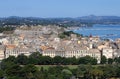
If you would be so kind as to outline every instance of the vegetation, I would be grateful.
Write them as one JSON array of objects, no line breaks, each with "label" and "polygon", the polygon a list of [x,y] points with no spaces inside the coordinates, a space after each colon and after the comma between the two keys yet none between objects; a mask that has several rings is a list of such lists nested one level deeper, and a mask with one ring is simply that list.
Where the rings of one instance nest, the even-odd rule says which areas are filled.
[{"label": "vegetation", "polygon": [[71,34],[73,34],[77,35],[77,37],[83,36],[77,33],[72,32],[74,31],[66,31],[62,33],[58,35],[60,37],[58,38],[64,39],[62,38],[70,37]]},{"label": "vegetation", "polygon": [[[108,63],[109,64],[105,64],[104,63],[100,64],[97,65],[97,60],[88,56],[79,58],[77,60],[75,57],[71,58],[65,58],[57,56],[53,58],[52,58],[48,56],[43,56],[37,52],[34,53],[28,57],[27,57],[24,55],[23,54],[18,56],[18,57],[11,56],[6,59],[2,60],[2,61],[0,65],[0,79],[34,79],[68,79],[76,77],[76,78],[81,79],[97,79],[116,78],[120,78],[120,56],[119,58],[111,59],[107,59],[106,63]],[[102,58],[106,59],[105,57]]]},{"label": "vegetation", "polygon": [[77,20],[77,17],[76,19],[72,18],[43,18],[29,17],[22,17],[10,16],[12,17],[4,18],[0,18],[0,26],[15,26],[28,25],[28,26],[35,25],[57,25],[63,27],[72,27],[70,26],[74,27],[73,26],[81,27],[82,24],[84,24],[89,26],[93,24],[94,23],[89,23],[89,20],[88,22],[84,21],[80,21],[80,19]]},{"label": "vegetation", "polygon": [[1,33],[5,31],[13,31],[14,29],[14,27],[0,27],[0,33]]},{"label": "vegetation", "polygon": [[13,16],[6,18],[0,18],[0,26],[14,26],[29,25],[27,26],[36,25],[58,25],[62,27],[72,27],[70,26],[75,27],[73,26],[82,27],[91,26],[95,24],[120,24],[120,17],[114,16],[96,16],[92,15],[91,17],[91,15],[89,16],[74,18],[45,18],[29,17],[21,17]]},{"label": "vegetation", "polygon": [[107,58],[104,56],[102,56],[101,59],[101,64],[106,64],[107,62]]},{"label": "vegetation", "polygon": [[14,56],[10,56],[9,58],[3,60],[1,63],[3,66],[1,67],[7,67],[5,66],[6,62],[11,62],[16,64],[25,65],[29,64],[40,65],[72,65],[87,64],[96,65],[97,64],[97,60],[96,59],[89,56],[87,56],[79,58],[76,59],[75,57],[69,58],[68,58],[57,56],[53,58],[52,58],[48,56],[43,56],[40,54],[38,53],[40,52],[36,52],[32,54],[28,57],[22,54],[15,58]]}]

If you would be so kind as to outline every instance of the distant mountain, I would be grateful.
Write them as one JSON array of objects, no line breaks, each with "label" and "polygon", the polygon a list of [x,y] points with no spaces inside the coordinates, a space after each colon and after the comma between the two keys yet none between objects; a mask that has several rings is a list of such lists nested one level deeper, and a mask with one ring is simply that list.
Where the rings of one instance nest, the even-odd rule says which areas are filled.
[{"label": "distant mountain", "polygon": [[120,19],[120,17],[116,16],[100,16],[91,15],[87,16],[80,17],[77,19],[86,20],[103,20],[112,19],[110,20],[115,19],[117,19],[115,20]]},{"label": "distant mountain", "polygon": [[63,18],[47,18],[33,17],[25,17],[13,16],[2,18],[0,18],[0,20],[5,19],[9,20],[10,19],[17,19],[15,20],[24,19],[30,19],[33,20],[31,19],[36,20],[44,20],[42,19],[47,20],[77,20],[75,19],[84,20],[103,20],[112,19],[110,20],[115,19],[117,19],[115,20],[120,19],[120,17],[116,16],[101,16],[89,15],[90,16],[85,16],[74,18],[67,17]]},{"label": "distant mountain", "polygon": [[50,24],[54,25],[58,25],[66,27],[73,26],[80,26],[84,25],[91,26],[94,24],[120,24],[120,17],[116,16],[102,16],[88,15],[90,16],[86,16],[74,18],[68,18],[70,17],[64,18],[47,18],[31,17],[25,17],[13,16],[2,18],[0,18],[0,26],[11,25],[15,25],[13,26],[17,25],[19,26],[22,25],[52,25]]}]

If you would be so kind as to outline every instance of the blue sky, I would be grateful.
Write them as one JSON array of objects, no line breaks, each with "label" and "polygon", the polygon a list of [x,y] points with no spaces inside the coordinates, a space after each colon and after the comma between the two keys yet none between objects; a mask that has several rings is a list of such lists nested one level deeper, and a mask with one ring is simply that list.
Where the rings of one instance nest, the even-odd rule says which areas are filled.
[{"label": "blue sky", "polygon": [[91,14],[98,15],[106,15],[110,16],[108,15],[120,16],[120,0],[0,0],[0,17],[15,16],[32,17],[77,17],[91,15]]}]

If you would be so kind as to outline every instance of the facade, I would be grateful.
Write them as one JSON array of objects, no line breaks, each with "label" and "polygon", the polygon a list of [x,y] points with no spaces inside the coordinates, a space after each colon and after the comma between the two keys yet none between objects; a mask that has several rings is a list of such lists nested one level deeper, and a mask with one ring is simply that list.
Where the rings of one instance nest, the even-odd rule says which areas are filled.
[{"label": "facade", "polygon": [[6,36],[0,36],[0,43],[4,43],[7,39],[6,40]]},{"label": "facade", "polygon": [[99,64],[101,59],[101,54],[99,50],[97,49],[92,49],[88,50],[84,48],[80,48],[76,49],[78,48],[74,49],[68,49],[70,50],[66,49],[68,50],[64,49],[59,50],[53,49],[49,49],[49,48],[45,50],[42,52],[43,57],[44,56],[48,56],[52,57],[59,56],[68,58],[73,57],[80,58],[78,57],[90,56],[97,59]]},{"label": "facade", "polygon": [[5,47],[2,45],[0,45],[0,61],[5,58],[4,51],[5,53],[4,49],[5,51]]},{"label": "facade", "polygon": [[114,59],[116,57],[120,57],[120,49],[118,49],[114,51],[113,55]]},{"label": "facade", "polygon": [[18,55],[23,54],[27,56],[29,56],[32,52],[36,52],[35,51],[34,49],[24,48],[19,48],[14,45],[10,45],[6,47],[5,56],[5,58],[8,58],[9,56],[13,56],[17,57]]},{"label": "facade", "polygon": [[89,51],[89,55],[92,57],[97,59],[98,63],[100,63],[101,59],[101,52],[97,49],[90,49]]},{"label": "facade", "polygon": [[8,58],[10,55],[13,56],[17,57],[18,55],[23,54],[27,56],[28,56],[33,52],[40,51],[43,56],[48,56],[52,57],[59,56],[68,58],[71,57],[75,57],[77,58],[86,56],[90,56],[97,59],[98,61],[98,63],[100,63],[101,57],[101,55],[107,56],[105,57],[108,58],[120,57],[120,39],[117,39],[117,40],[113,42],[114,41],[108,41],[100,40],[100,37],[96,36],[84,37],[79,37],[75,34],[71,34],[71,36],[64,39],[60,39],[58,36],[58,34],[63,33],[66,29],[63,28],[58,26],[51,26],[47,25],[49,26],[39,26],[35,27],[33,26],[29,27],[25,26],[17,27],[19,29],[15,29],[17,30],[11,32],[11,31],[4,32],[3,34],[0,34],[0,44],[3,45],[4,45],[4,47],[0,46],[0,60],[5,59],[3,58]]},{"label": "facade", "polygon": [[102,55],[106,57],[108,59],[109,58],[113,58],[113,54],[114,50],[111,48],[103,48],[102,51]]}]

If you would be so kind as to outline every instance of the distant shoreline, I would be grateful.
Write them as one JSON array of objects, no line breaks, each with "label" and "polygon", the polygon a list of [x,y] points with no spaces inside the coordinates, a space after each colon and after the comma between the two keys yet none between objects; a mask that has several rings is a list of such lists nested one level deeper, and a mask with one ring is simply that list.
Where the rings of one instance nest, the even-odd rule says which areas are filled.
[{"label": "distant shoreline", "polygon": [[120,38],[120,25],[105,25],[95,24],[97,25],[93,25],[93,27],[89,28],[90,27],[87,28],[83,28],[85,27],[78,29],[72,30],[73,32],[84,35],[85,36],[93,35],[94,36],[100,36],[102,38],[106,39],[110,39],[114,40],[118,38]]}]

